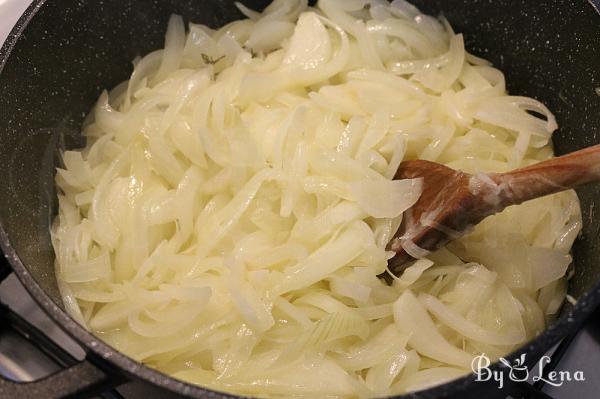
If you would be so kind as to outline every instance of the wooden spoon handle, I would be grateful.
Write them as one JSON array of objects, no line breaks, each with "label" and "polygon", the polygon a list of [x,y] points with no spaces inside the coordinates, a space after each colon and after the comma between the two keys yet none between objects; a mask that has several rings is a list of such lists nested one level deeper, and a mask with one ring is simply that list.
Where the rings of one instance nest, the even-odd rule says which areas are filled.
[{"label": "wooden spoon handle", "polygon": [[589,183],[600,181],[600,145],[596,145],[575,152],[502,174],[490,176],[499,187],[499,193],[503,206],[519,204],[525,201],[573,188]]}]

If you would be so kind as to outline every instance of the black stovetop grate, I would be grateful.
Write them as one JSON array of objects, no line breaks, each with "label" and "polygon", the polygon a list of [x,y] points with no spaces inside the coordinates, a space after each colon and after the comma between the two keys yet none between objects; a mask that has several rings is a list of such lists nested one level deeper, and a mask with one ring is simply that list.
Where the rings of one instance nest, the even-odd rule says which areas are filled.
[{"label": "black stovetop grate", "polygon": [[[21,338],[49,358],[61,368],[73,366],[78,360],[56,343],[40,330],[0,301],[0,338],[7,331],[18,334]],[[506,389],[507,397],[520,398],[553,398],[542,391],[549,374],[554,371],[571,345],[577,333],[564,338],[554,351],[552,355],[552,360],[543,368],[542,379],[533,384],[523,382],[507,384]],[[104,392],[99,396],[105,399],[125,399],[113,387],[107,386]],[[0,263],[0,283],[10,275],[10,269],[4,259]],[[597,317],[597,313],[593,317]]]}]

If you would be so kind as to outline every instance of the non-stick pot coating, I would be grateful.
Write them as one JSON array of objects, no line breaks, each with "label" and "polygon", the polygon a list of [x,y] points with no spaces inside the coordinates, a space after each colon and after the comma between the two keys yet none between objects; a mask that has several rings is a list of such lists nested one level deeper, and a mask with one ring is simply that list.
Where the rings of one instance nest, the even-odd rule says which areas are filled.
[{"label": "non-stick pot coating", "polygon": [[[183,0],[77,0],[47,1],[37,0],[19,24],[0,53],[0,69],[5,64],[0,76],[0,180],[0,214],[3,248],[18,275],[39,302],[73,335],[99,355],[111,350],[85,332],[64,314],[53,271],[53,256],[48,230],[56,209],[53,175],[57,160],[57,149],[83,146],[79,125],[104,88],[110,88],[129,77],[133,58],[161,47],[170,13],[182,14],[186,20],[216,27],[241,16],[230,0]],[[555,135],[554,142],[558,154],[598,143],[600,130],[600,19],[592,3],[584,0],[552,0],[541,2],[526,0],[417,0],[416,4],[428,13],[445,15],[457,31],[465,33],[468,50],[488,59],[505,72],[510,93],[535,97],[548,105],[556,114],[561,128]],[[594,201],[600,197],[600,185],[579,190],[584,218],[583,234],[574,247],[575,273],[569,288],[570,295],[581,299],[575,309],[565,307],[562,318],[525,349],[533,357],[539,355],[582,320],[600,300],[600,248],[599,244],[600,226]],[[113,361],[133,374],[178,391],[197,395],[201,392],[138,366],[119,354],[111,352]],[[431,397],[463,389],[472,384],[466,378],[460,383],[450,384],[424,396]],[[244,1],[246,5],[260,10],[269,2],[264,0]]]}]

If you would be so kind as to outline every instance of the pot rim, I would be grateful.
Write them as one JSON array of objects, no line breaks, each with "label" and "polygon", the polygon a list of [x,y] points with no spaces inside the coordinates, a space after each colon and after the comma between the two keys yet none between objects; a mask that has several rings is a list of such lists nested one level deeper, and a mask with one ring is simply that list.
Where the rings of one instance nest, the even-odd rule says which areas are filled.
[{"label": "pot rim", "polygon": [[[66,311],[53,301],[35,280],[12,246],[1,220],[0,221],[0,247],[17,277],[32,297],[58,326],[78,342],[83,348],[87,356],[91,356],[103,364],[115,366],[123,373],[177,394],[198,398],[231,399],[242,398],[239,396],[213,390],[182,381],[147,366],[129,357],[98,338],[74,320]],[[563,338],[577,330],[580,326],[600,304],[600,280],[577,300],[576,304],[565,312],[534,339],[505,357],[509,363],[526,353],[529,365],[532,359],[536,361]],[[427,389],[388,398],[393,399],[424,398],[438,398],[456,394],[472,388],[473,384],[477,383],[475,375],[472,373],[457,379]],[[0,51],[0,75],[14,47],[30,22],[47,1],[45,0],[33,0],[9,34]],[[491,371],[508,372],[508,368],[499,362],[495,362],[489,367]],[[587,0],[593,9],[600,14],[599,4],[592,0]]]}]

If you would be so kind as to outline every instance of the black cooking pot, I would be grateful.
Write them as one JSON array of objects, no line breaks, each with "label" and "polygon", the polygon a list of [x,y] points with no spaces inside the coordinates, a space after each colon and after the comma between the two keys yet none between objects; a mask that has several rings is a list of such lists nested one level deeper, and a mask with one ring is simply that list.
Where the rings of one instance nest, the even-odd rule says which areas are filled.
[{"label": "black cooking pot", "polygon": [[[216,27],[241,16],[230,0],[71,0],[53,1],[35,0],[21,19],[0,51],[0,180],[0,239],[3,250],[17,276],[47,313],[84,347],[88,355],[83,362],[38,382],[19,384],[0,379],[0,397],[52,397],[90,394],[104,382],[116,384],[129,379],[138,381],[138,385],[155,389],[150,397],[178,396],[223,398],[231,396],[181,382],[144,366],[114,350],[73,321],[65,312],[56,286],[49,230],[56,208],[53,178],[57,149],[83,146],[80,128],[83,119],[103,89],[112,87],[129,77],[132,59],[162,46],[167,20],[171,13],[181,14],[188,20]],[[414,2],[429,14],[444,14],[458,31],[465,33],[469,51],[490,60],[506,74],[510,92],[537,98],[555,112],[561,127],[553,139],[557,153],[564,153],[600,142],[600,33],[599,0],[497,0],[493,1],[463,0],[423,0]],[[600,185],[579,189],[583,213],[583,234],[574,247],[575,273],[570,282],[569,293],[578,300],[575,306],[565,305],[561,317],[530,343],[508,357],[509,362],[525,352],[529,366],[562,338],[575,330],[600,302],[600,224],[594,208],[595,200],[600,198]],[[488,385],[467,377],[408,396],[424,398],[479,396],[504,397],[510,392],[499,392],[496,384]],[[266,5],[267,0],[243,1],[249,6],[258,10]],[[497,363],[493,368],[504,371]]]}]

